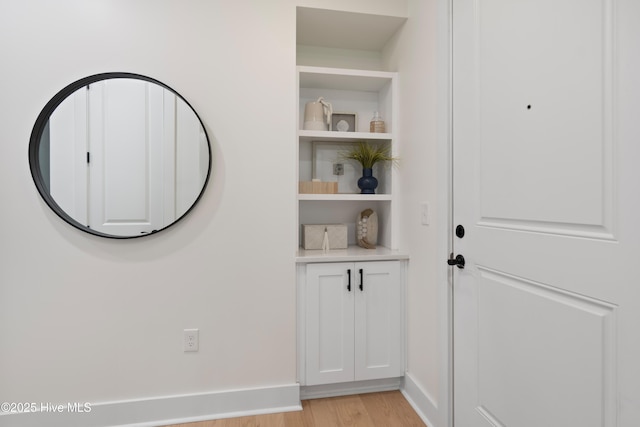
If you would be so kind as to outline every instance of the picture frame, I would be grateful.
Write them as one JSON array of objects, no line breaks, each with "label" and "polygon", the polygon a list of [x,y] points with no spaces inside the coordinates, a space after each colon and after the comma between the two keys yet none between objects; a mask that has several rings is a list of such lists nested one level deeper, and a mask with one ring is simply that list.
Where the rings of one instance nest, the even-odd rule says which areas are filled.
[{"label": "picture frame", "polygon": [[357,114],[348,112],[334,112],[331,117],[331,131],[352,132],[356,132],[357,128]]},{"label": "picture frame", "polygon": [[[344,143],[340,143],[321,141],[312,141],[312,179],[320,179],[320,182],[338,182],[337,194],[354,194],[360,191],[357,185],[357,180],[361,175],[361,171],[355,168],[352,162],[341,160],[339,155],[348,147]],[[333,174],[333,165],[337,163],[343,164],[343,175],[338,176]]]}]

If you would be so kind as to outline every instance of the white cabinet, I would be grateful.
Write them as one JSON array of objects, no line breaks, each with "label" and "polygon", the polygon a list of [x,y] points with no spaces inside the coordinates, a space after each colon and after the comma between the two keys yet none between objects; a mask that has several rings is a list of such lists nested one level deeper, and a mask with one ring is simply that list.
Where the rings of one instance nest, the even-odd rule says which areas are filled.
[{"label": "white cabinet", "polygon": [[404,371],[403,354],[403,298],[400,260],[374,262],[315,263],[306,265],[303,312],[304,322],[304,349],[301,364],[305,370],[302,381],[303,385],[315,385],[397,377],[402,376]]}]

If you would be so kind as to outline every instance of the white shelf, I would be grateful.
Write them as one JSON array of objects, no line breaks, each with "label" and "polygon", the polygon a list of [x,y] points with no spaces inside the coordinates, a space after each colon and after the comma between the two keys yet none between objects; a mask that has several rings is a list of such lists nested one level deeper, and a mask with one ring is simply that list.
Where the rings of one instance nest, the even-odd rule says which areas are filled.
[{"label": "white shelf", "polygon": [[329,201],[392,201],[392,194],[361,194],[357,193],[355,194],[298,194],[298,200],[306,200]]},{"label": "white shelf", "polygon": [[360,261],[371,261],[398,260],[409,259],[408,253],[402,252],[379,246],[374,249],[366,249],[359,246],[350,246],[346,249],[342,249],[325,251],[321,250],[307,250],[300,248],[296,255],[296,263],[301,264],[323,262],[337,262]]},{"label": "white shelf", "polygon": [[341,49],[352,49],[374,51],[382,51],[392,37],[407,20],[407,16],[378,15],[334,10],[297,6],[296,40],[298,45],[316,46]]},{"label": "white shelf", "polygon": [[365,140],[387,141],[391,141],[393,137],[391,133],[350,132],[326,131],[299,130],[298,132],[299,142],[303,143],[307,143],[315,141],[320,141],[343,142],[350,143]]},{"label": "white shelf", "polygon": [[353,70],[337,68],[316,67],[308,66],[298,66],[300,76],[299,84],[301,88],[318,88],[323,89],[330,88],[338,90],[377,92],[390,83],[396,73],[380,71],[360,70]]},{"label": "white shelf", "polygon": [[[306,66],[298,66],[298,100],[297,133],[298,141],[298,180],[307,182],[313,178],[329,181],[336,179],[330,172],[334,156],[351,144],[362,141],[382,144],[390,149],[393,155],[399,155],[394,124],[398,116],[396,97],[397,93],[397,72]],[[385,246],[375,250],[366,250],[357,247],[342,251],[331,251],[328,255],[319,251],[301,251],[298,257],[313,262],[330,262],[334,260],[358,261],[380,259],[398,259],[398,253],[385,248],[397,248],[398,223],[397,208],[393,195],[397,190],[397,182],[394,169],[377,165],[374,174],[379,181],[378,193],[373,195],[360,194],[355,184],[361,175],[357,165],[346,161],[344,175],[338,179],[340,194],[298,194],[298,228],[302,224],[347,223],[350,245],[355,243],[355,220],[360,212],[366,209],[375,209],[380,219],[378,243]],[[333,112],[349,112],[357,115],[356,132],[302,130],[306,102],[316,101],[321,96],[333,105]],[[369,133],[369,120],[376,111],[384,118],[387,133]]]}]

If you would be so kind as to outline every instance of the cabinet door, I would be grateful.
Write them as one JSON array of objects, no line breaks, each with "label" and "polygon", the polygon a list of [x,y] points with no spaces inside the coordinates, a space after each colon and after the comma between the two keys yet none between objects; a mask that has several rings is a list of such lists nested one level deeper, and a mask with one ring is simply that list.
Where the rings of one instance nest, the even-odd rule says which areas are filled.
[{"label": "cabinet door", "polygon": [[[403,376],[403,351],[402,290],[400,272],[400,262],[396,261],[379,262],[355,263],[356,272],[355,321],[355,380],[365,380]],[[362,279],[362,289],[359,288]]]},{"label": "cabinet door", "polygon": [[[307,269],[306,312],[306,385],[312,385],[353,381],[354,377],[354,300],[355,286],[354,265],[350,263],[329,263],[325,264],[308,264]],[[351,272],[351,291],[347,290]]]}]

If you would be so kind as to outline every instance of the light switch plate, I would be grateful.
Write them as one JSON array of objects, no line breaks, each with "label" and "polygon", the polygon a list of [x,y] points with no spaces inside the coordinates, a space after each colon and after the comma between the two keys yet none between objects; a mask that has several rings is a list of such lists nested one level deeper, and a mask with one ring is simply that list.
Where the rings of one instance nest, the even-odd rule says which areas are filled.
[{"label": "light switch plate", "polygon": [[420,216],[421,224],[424,225],[429,225],[429,206],[428,202],[421,202],[420,205]]}]

